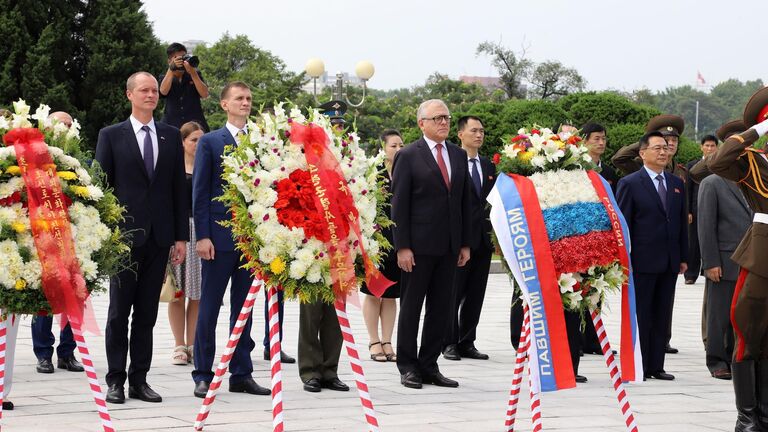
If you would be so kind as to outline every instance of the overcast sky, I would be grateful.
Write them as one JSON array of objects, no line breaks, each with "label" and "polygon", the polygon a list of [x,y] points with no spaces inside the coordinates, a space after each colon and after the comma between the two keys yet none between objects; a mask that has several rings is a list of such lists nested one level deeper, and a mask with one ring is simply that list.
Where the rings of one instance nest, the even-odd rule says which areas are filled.
[{"label": "overcast sky", "polygon": [[475,57],[476,45],[487,40],[499,42],[517,51],[526,48],[526,57],[534,61],[557,60],[580,71],[592,90],[612,89],[627,90],[646,88],[658,90],[671,86],[694,84],[698,70],[710,85],[731,78],[746,80],[768,78],[768,37],[765,32],[768,6],[761,0],[579,0],[477,0],[465,2],[406,0],[363,1],[342,0],[316,1],[303,0],[261,1],[145,0],[144,8],[154,25],[155,34],[164,42],[198,39],[213,43],[225,32],[247,35],[255,44],[281,57],[292,71],[302,71],[308,58],[322,58],[330,74],[340,70],[353,72],[357,60],[370,60],[377,70],[369,85],[380,90],[421,85],[435,70],[457,79],[460,75],[497,76],[487,57]]}]

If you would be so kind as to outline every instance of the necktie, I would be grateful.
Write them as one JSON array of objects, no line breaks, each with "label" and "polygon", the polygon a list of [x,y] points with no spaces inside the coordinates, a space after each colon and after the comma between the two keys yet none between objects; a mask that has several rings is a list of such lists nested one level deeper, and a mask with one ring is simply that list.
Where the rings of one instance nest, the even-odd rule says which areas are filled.
[{"label": "necktie", "polygon": [[482,196],[482,189],[480,175],[478,167],[478,158],[471,158],[469,162],[472,162],[472,170],[471,175],[473,184],[476,192],[478,196]]},{"label": "necktie", "polygon": [[143,157],[145,169],[149,178],[152,179],[154,174],[154,154],[152,141],[151,136],[151,129],[146,124],[141,128],[145,133],[143,144]]},{"label": "necktie", "polygon": [[663,181],[664,177],[660,174],[659,174],[655,177],[659,184],[658,183],[657,191],[661,200],[662,206],[666,213],[666,199],[667,191],[664,185]]},{"label": "necktie", "polygon": [[238,129],[237,136],[238,138],[246,135],[246,133],[244,129],[240,129],[239,131]]},{"label": "necktie", "polygon": [[446,165],[444,158],[443,160],[442,149],[443,145],[439,142],[436,146],[437,154],[437,162],[443,178],[447,188],[450,190],[450,182]]}]

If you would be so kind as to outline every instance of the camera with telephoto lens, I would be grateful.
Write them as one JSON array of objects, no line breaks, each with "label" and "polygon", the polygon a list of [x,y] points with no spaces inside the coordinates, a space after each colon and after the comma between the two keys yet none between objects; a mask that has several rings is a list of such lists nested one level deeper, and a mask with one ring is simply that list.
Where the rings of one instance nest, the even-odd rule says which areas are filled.
[{"label": "camera with telephoto lens", "polygon": [[[182,61],[187,61],[193,68],[197,68],[199,64],[199,58],[196,56],[188,54],[186,54],[180,57]],[[184,70],[183,64],[182,66],[176,66],[176,62],[172,62],[171,65],[171,70]]]}]

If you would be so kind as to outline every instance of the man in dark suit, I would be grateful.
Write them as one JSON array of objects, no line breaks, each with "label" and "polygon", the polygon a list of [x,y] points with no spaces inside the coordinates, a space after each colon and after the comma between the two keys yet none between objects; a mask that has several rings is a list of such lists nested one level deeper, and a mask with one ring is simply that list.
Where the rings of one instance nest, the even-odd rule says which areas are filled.
[{"label": "man in dark suit", "polygon": [[733,328],[730,321],[730,308],[740,267],[730,258],[751,224],[753,214],[740,190],[736,184],[717,175],[711,175],[703,179],[698,189],[698,235],[701,249],[702,265],[706,279],[706,314],[707,319],[706,362],[712,376],[719,379],[731,379],[730,367],[734,348]]},{"label": "man in dark suit", "polygon": [[688,242],[687,237],[687,219],[684,183],[679,177],[664,171],[671,157],[663,135],[656,130],[645,134],[640,140],[639,152],[644,165],[641,169],[621,179],[618,184],[616,197],[619,206],[627,221],[632,246],[631,257],[637,296],[637,313],[645,376],[662,380],[673,380],[674,376],[664,371],[665,341],[672,314],[675,286],[678,274],[684,273],[687,267]]},{"label": "man in dark suit", "polygon": [[[402,271],[401,310],[398,323],[397,363],[403,385],[410,388],[421,388],[423,383],[456,388],[458,383],[441,375],[437,363],[446,331],[451,322],[450,317],[452,300],[451,291],[456,267],[463,267],[470,258],[471,218],[470,194],[471,188],[466,151],[446,142],[450,127],[450,112],[443,101],[434,99],[423,102],[417,111],[418,124],[424,136],[397,153],[393,165],[393,179],[392,216],[395,223],[394,237],[398,263]],[[420,351],[416,349],[421,310],[426,298],[426,307]]]},{"label": "man in dark suit", "polygon": [[[221,91],[220,104],[227,116],[227,123],[222,128],[203,135],[198,142],[193,178],[193,214],[197,240],[196,250],[202,261],[202,289],[195,337],[193,378],[195,385],[193,394],[197,397],[204,398],[214,377],[213,366],[216,344],[215,331],[224,294],[230,281],[230,304],[229,331],[233,328],[253,280],[251,273],[241,267],[246,261],[241,252],[236,249],[231,229],[221,225],[221,222],[231,220],[231,216],[223,203],[217,200],[223,193],[223,179],[222,156],[227,145],[235,146],[239,138],[247,135],[246,124],[252,108],[252,97],[250,88],[244,82],[233,82],[226,85]],[[250,333],[252,320],[249,316],[231,360],[229,391],[269,396],[270,390],[259,386],[252,378],[253,365],[250,355],[255,345]]]},{"label": "man in dark suit", "polygon": [[[129,397],[149,402],[161,402],[162,398],[148,386],[145,378],[151,366],[153,329],[157,317],[159,297],[171,248],[171,261],[176,264],[183,262],[189,233],[185,187],[185,171],[181,137],[178,129],[153,120],[153,113],[158,101],[158,82],[152,75],[146,72],[138,72],[128,77],[126,94],[131,104],[131,116],[124,122],[104,128],[99,133],[96,149],[96,159],[106,175],[108,184],[127,211],[122,230],[131,234],[131,266],[110,279],[110,300],[105,335],[108,369],[106,380],[108,387],[106,401],[113,403],[125,403],[124,384],[127,377],[129,384]],[[128,320],[133,308],[130,342],[131,365],[126,375],[126,363],[129,347]]]},{"label": "man in dark suit", "polygon": [[[698,200],[699,184],[695,181],[689,175],[689,179],[686,183],[687,201],[688,209],[689,239],[689,266],[684,276],[686,284],[694,284],[701,272],[701,257],[697,227],[698,221],[697,213],[698,211]],[[703,160],[717,150],[718,140],[714,135],[705,135],[701,141],[700,148],[702,152],[702,158],[693,160],[686,164],[686,170],[689,174],[691,170],[698,162]]]},{"label": "man in dark suit", "polygon": [[454,291],[452,319],[452,325],[448,332],[443,350],[443,356],[450,360],[459,360],[463,357],[474,359],[487,360],[489,356],[478,351],[474,345],[476,331],[482,308],[489,272],[491,259],[494,248],[490,236],[492,229],[489,219],[490,209],[487,205],[486,198],[495,184],[495,167],[490,160],[479,155],[479,150],[483,143],[485,131],[481,119],[474,116],[463,116],[458,121],[458,135],[462,147],[467,153],[472,192],[468,196],[471,207],[470,222],[472,229],[469,241],[471,260],[463,267],[457,269],[453,286]]}]

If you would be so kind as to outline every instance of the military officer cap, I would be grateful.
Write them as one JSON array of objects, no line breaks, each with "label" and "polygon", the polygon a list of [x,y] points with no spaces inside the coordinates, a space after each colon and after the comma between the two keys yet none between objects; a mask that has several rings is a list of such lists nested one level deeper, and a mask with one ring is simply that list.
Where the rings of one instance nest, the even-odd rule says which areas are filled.
[{"label": "military officer cap", "polygon": [[748,128],[768,118],[768,87],[764,87],[759,90],[751,97],[746,106],[743,115],[744,125]]},{"label": "military officer cap", "polygon": [[347,108],[347,104],[342,101],[329,101],[319,106],[318,109],[322,114],[327,116],[331,119],[331,123],[334,124],[344,123],[343,117],[346,112]]},{"label": "military officer cap", "polygon": [[684,129],[684,119],[680,116],[669,114],[662,114],[654,117],[649,120],[645,128],[646,132],[659,131],[665,136],[674,136],[679,137],[682,133]]},{"label": "military officer cap", "polygon": [[715,134],[719,140],[724,141],[732,135],[737,134],[744,132],[747,128],[742,120],[734,120],[724,124],[718,128]]}]

